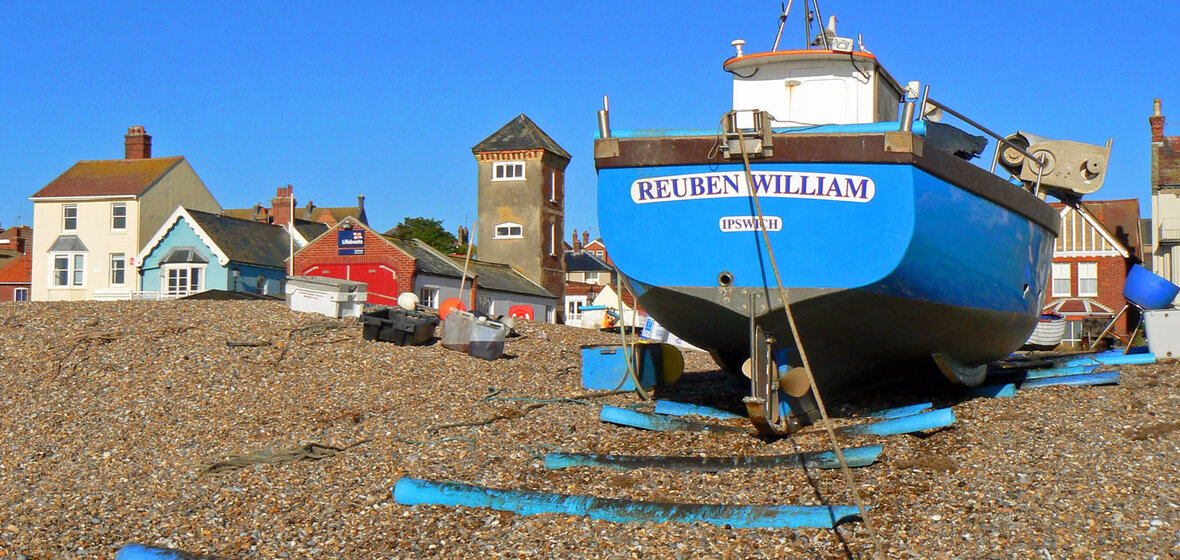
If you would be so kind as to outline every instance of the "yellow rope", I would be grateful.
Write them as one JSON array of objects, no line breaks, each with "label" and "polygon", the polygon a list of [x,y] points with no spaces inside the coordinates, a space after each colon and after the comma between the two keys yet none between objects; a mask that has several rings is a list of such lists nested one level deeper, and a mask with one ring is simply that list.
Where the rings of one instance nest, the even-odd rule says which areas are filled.
[{"label": "yellow rope", "polygon": [[856,505],[874,544],[878,558],[886,558],[882,553],[881,545],[856,485],[854,478],[844,456],[814,377],[795,322],[788,297],[788,291],[782,281],[767,230],[764,226],[763,214],[753,180],[751,168],[744,142],[744,135],[741,129],[735,126],[739,139],[747,184],[753,198],[758,218],[758,227],[763,233],[770,262],[772,266],[784,308],[793,337],[812,391],[831,442],[832,448],[840,463],[842,473],[854,499]]}]

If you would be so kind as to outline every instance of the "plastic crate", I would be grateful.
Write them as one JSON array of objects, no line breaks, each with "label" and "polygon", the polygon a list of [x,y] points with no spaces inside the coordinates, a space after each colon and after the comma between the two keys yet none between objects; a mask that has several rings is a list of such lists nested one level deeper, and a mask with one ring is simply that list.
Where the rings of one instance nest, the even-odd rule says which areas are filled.
[{"label": "plastic crate", "polygon": [[364,340],[376,340],[395,343],[402,346],[411,345],[424,345],[434,337],[435,326],[440,322],[437,316],[415,311],[409,311],[398,308],[384,308],[362,314],[363,329],[362,333]]}]

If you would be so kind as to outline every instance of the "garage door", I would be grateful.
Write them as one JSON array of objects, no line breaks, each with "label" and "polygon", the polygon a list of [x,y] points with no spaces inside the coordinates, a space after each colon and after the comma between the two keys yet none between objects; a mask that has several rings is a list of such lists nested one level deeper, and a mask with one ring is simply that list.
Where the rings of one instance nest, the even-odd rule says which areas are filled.
[{"label": "garage door", "polygon": [[319,265],[310,267],[304,270],[303,275],[329,277],[364,282],[368,284],[368,301],[373,304],[384,305],[395,305],[399,292],[396,271],[386,265],[375,263],[352,263],[354,264]]}]

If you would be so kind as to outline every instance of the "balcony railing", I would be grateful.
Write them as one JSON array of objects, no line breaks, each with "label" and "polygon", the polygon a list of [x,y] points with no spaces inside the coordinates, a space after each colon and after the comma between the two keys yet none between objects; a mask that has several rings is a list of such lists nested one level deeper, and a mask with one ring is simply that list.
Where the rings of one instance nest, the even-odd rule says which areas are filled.
[{"label": "balcony railing", "polygon": [[1162,220],[1158,230],[1158,236],[1157,238],[1159,243],[1180,243],[1180,219],[1174,218],[1167,218]]}]

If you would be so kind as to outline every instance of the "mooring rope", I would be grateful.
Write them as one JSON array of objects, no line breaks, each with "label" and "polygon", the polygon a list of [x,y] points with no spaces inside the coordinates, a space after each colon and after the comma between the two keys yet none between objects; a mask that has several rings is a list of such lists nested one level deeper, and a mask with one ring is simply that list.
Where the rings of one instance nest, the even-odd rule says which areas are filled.
[{"label": "mooring rope", "polygon": [[747,184],[755,204],[758,220],[758,228],[762,231],[769,258],[776,280],[785,313],[808,380],[826,429],[834,452],[839,461],[841,471],[853,497],[855,503],[872,541],[878,558],[884,559],[880,540],[870,519],[850,468],[844,456],[815,379],[801,340],[800,334],[794,319],[788,297],[788,291],[781,278],[768,233],[764,225],[764,218],[754,183],[749,159],[744,142],[744,133],[735,123],[734,129],[737,131]]}]

